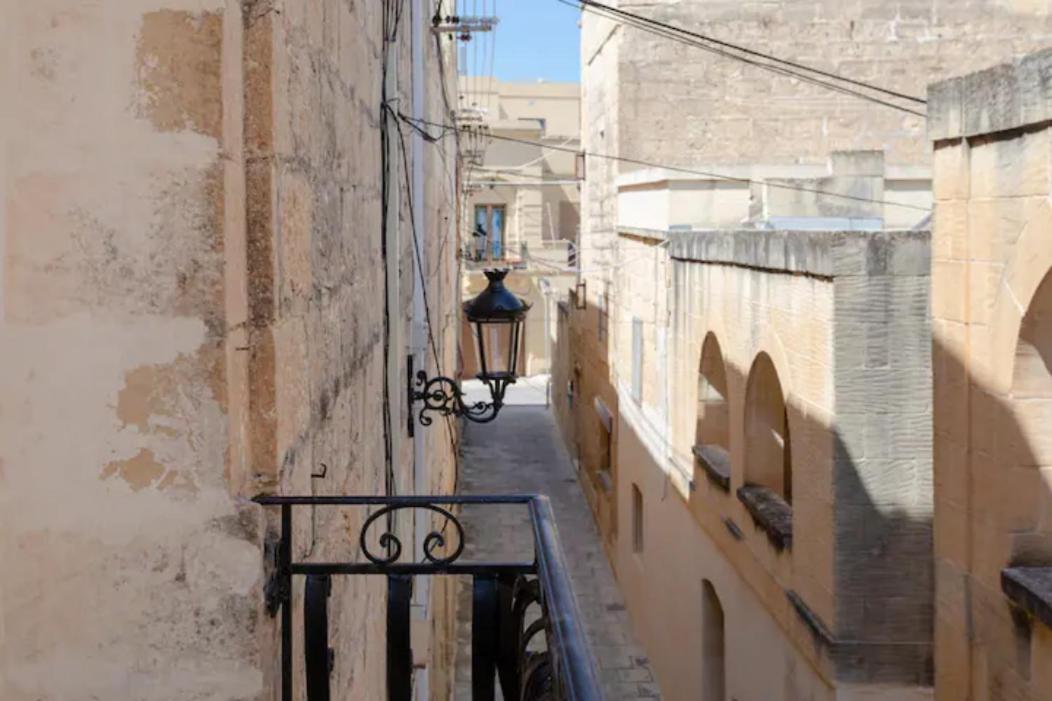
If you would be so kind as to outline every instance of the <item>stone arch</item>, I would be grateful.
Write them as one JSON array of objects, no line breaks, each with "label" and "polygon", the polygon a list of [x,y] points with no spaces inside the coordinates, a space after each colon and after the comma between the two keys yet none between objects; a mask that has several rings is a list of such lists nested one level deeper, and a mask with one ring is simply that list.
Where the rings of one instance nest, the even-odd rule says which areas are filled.
[{"label": "stone arch", "polygon": [[791,451],[787,407],[779,376],[771,357],[764,351],[755,357],[748,376],[745,399],[745,483],[767,488],[777,494],[789,504],[792,499],[792,486]]},{"label": "stone arch", "polygon": [[730,429],[728,397],[727,374],[720,345],[714,333],[710,332],[706,336],[703,343],[699,371],[695,433],[694,442],[696,446],[714,446],[729,452],[729,433]]},{"label": "stone arch", "polygon": [[701,649],[702,689],[701,701],[726,701],[726,648],[724,611],[718,595],[711,581],[705,579],[702,583],[702,645]]},{"label": "stone arch", "polygon": [[[1043,493],[1040,471],[1052,469],[1052,432],[1048,429],[1052,421],[1052,270],[1044,276],[1035,291],[1021,321],[1013,359],[1010,390],[1008,396],[1010,426],[990,427],[1002,444],[994,446],[994,459],[1007,462],[1011,473],[1002,473],[1002,482],[1008,490],[998,499],[1004,509],[1011,509],[1011,513],[1004,514],[1006,528],[1027,541],[1027,550],[1043,562],[1052,558],[1052,520],[1039,501],[1049,499]],[[1034,489],[1038,492],[1038,500],[1026,499],[1027,493]]]},{"label": "stone arch", "polygon": [[1052,248],[1046,245],[1048,230],[1029,221],[1013,248],[1014,253],[1009,259],[1001,279],[1001,284],[990,319],[992,335],[989,357],[991,366],[982,369],[994,392],[1005,392],[1011,387],[1014,370],[1014,356],[1024,315],[1052,267]]}]

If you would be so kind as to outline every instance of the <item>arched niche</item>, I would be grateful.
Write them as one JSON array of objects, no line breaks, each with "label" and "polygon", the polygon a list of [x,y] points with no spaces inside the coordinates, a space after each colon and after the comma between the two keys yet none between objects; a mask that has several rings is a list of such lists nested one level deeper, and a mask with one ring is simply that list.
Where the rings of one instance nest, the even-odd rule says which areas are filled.
[{"label": "arched niche", "polygon": [[774,492],[788,503],[792,502],[792,457],[785,399],[775,366],[766,353],[760,353],[754,361],[748,377],[745,402],[745,484],[764,487]]},{"label": "arched niche", "polygon": [[727,376],[720,345],[714,334],[708,333],[703,344],[698,381],[698,396],[694,444],[700,446],[718,446],[725,451],[729,450],[729,411],[727,397]]},{"label": "arched niche", "polygon": [[702,582],[702,647],[701,652],[702,686],[702,701],[726,701],[726,661],[725,624],[723,607],[712,583],[707,579]]}]

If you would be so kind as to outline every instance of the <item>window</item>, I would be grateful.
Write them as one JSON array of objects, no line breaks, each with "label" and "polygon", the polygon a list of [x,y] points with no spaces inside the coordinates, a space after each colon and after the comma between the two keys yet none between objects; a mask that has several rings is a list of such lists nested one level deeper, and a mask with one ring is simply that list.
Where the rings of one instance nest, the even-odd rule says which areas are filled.
[{"label": "window", "polygon": [[600,297],[600,303],[598,309],[598,326],[597,333],[599,342],[603,343],[607,342],[609,317],[608,308],[608,296],[606,292],[603,292]]},{"label": "window", "polygon": [[703,580],[701,670],[702,668],[702,701],[725,701],[726,696],[725,669],[725,636],[724,613],[718,596],[710,580]]},{"label": "window", "polygon": [[504,205],[476,205],[475,209],[474,246],[474,259],[478,261],[489,259],[500,259],[504,257],[504,232],[505,210]]},{"label": "window", "polygon": [[632,506],[633,552],[640,553],[643,551],[644,543],[643,518],[643,500],[641,492],[638,486],[634,484],[632,486]]},{"label": "window", "polygon": [[637,402],[641,402],[642,398],[643,372],[643,323],[641,319],[637,318],[633,318],[632,325],[632,397]]}]

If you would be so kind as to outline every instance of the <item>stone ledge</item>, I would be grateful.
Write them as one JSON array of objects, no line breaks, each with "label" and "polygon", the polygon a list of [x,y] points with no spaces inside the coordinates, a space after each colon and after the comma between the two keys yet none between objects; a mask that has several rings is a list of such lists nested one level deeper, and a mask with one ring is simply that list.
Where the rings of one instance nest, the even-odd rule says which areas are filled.
[{"label": "stone ledge", "polygon": [[930,232],[925,230],[843,231],[810,231],[755,229],[708,231],[668,231],[669,256],[676,261],[733,265],[764,271],[808,275],[829,280],[847,276],[928,276],[930,269]]},{"label": "stone ledge", "polygon": [[1012,602],[1052,629],[1052,567],[1011,567],[1002,570],[1001,575],[1002,590]]},{"label": "stone ledge", "polygon": [[838,638],[795,590],[786,590],[786,596],[791,606],[801,621],[811,633],[815,644],[825,648],[834,666],[834,673],[838,681],[849,683],[884,684],[931,686],[934,678],[933,647],[931,643],[893,642],[874,640],[845,640]]},{"label": "stone ledge", "polygon": [[618,226],[618,236],[627,236],[646,239],[656,242],[662,242],[666,240],[669,232],[665,230],[641,227]]},{"label": "stone ledge", "polygon": [[795,612],[820,642],[830,647],[835,646],[837,641],[832,633],[824,624],[818,616],[803,600],[794,590],[787,590],[786,595]]},{"label": "stone ledge", "polygon": [[613,492],[614,488],[612,476],[610,470],[606,469],[601,469],[596,472],[596,481],[603,493],[609,495]]},{"label": "stone ledge", "polygon": [[934,141],[974,136],[1016,129],[1052,120],[1052,49],[1047,49],[1026,56],[1016,62],[1003,64],[963,76],[934,83],[928,88],[928,135]]},{"label": "stone ledge", "polygon": [[791,548],[792,542],[792,507],[771,489],[756,485],[745,485],[737,490],[738,499],[743,503],[757,527],[764,531],[772,545],[779,551]]},{"label": "stone ledge", "polygon": [[706,445],[702,444],[693,446],[692,451],[702,469],[710,481],[724,491],[729,493],[731,472],[730,465],[730,458],[726,449],[717,445]]}]

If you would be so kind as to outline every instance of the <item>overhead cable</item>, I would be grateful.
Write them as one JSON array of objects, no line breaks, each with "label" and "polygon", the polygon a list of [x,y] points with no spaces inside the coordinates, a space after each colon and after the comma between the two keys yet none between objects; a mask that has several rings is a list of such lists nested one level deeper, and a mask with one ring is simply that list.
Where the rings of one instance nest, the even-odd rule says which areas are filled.
[{"label": "overhead cable", "polygon": [[[706,51],[722,57],[734,60],[836,92],[920,117],[926,117],[925,113],[842,85],[838,85],[800,71],[806,70],[825,75],[847,83],[864,86],[868,89],[914,102],[925,103],[921,99],[854,80],[773,57],[693,32],[587,0],[556,0],[563,4],[604,17],[619,24],[631,26],[646,32]],[[731,52],[738,51],[752,55],[764,56],[763,61]],[[786,66],[801,66],[798,70]],[[773,60],[777,63],[768,63],[764,60]]]},{"label": "overhead cable", "polygon": [[[583,155],[589,157],[622,162],[629,164],[706,177],[745,184],[755,184],[780,189],[807,192],[840,199],[893,206],[925,212],[931,212],[929,208],[899,202],[870,198],[795,185],[771,180],[761,180],[666,164],[652,161],[589,151],[582,151],[504,135],[488,134],[487,138],[535,146],[541,148]],[[414,128],[421,129],[426,126],[442,129],[446,133],[458,131],[467,131],[471,127],[461,127],[422,120],[415,120],[399,112],[398,117]],[[429,140],[436,141],[439,137],[428,134]]]}]

